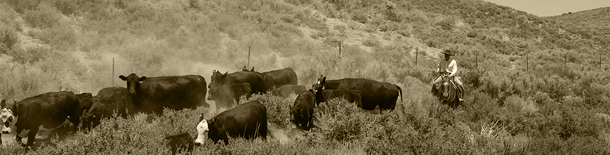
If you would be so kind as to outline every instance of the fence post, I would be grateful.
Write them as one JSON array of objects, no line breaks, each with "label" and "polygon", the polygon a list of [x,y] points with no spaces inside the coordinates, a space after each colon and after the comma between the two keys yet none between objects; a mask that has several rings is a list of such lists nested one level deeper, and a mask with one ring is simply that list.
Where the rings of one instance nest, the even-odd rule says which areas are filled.
[{"label": "fence post", "polygon": [[529,66],[529,51],[526,55],[526,72],[528,72]]},{"label": "fence post", "polygon": [[416,49],[416,55],[415,59],[416,67],[418,64],[418,52],[419,54],[418,50],[418,46]]},{"label": "fence post", "polygon": [[247,68],[251,67],[249,65],[250,61],[250,57],[251,53],[250,55],[251,51],[251,46],[249,46],[248,49],[248,57]]},{"label": "fence post", "polygon": [[339,57],[343,56],[341,54],[342,47],[342,43],[340,40],[339,45]]},{"label": "fence post", "polygon": [[115,59],[113,56],[112,63],[112,72],[111,83],[112,81],[111,86],[114,87],[115,81],[114,83],[114,78],[115,64]]},{"label": "fence post", "polygon": [[566,68],[566,72],[568,70],[567,65],[567,52],[564,56],[564,68]]}]

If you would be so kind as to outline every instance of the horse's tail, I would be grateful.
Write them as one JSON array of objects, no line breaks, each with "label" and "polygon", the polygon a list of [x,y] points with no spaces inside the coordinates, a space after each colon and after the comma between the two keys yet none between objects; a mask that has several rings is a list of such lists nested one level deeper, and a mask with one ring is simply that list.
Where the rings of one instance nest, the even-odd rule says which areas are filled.
[{"label": "horse's tail", "polygon": [[403,99],[402,94],[402,90],[400,86],[396,85],[394,86],[399,90],[401,102]]}]

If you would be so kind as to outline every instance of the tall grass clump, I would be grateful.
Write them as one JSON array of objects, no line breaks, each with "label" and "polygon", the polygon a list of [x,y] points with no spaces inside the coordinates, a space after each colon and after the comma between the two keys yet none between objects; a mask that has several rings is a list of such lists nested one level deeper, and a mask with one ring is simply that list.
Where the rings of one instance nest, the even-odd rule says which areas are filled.
[{"label": "tall grass clump", "polygon": [[363,138],[363,128],[368,126],[369,120],[372,117],[367,117],[366,113],[361,112],[362,110],[357,107],[355,103],[351,103],[341,99],[332,99],[329,101],[324,103],[320,103],[317,109],[314,110],[314,118],[318,121],[314,121],[314,125],[318,127],[323,135],[327,138],[333,141],[344,142],[359,140]]},{"label": "tall grass clump", "polygon": [[278,126],[282,128],[289,127],[291,123],[289,119],[290,118],[289,107],[289,106],[294,104],[294,99],[285,99],[281,97],[273,95],[272,96],[270,92],[265,94],[257,95],[253,95],[250,99],[249,101],[253,100],[257,100],[261,102],[267,109],[267,122]]},{"label": "tall grass clump", "polygon": [[165,136],[171,135],[183,132],[187,132],[196,139],[196,126],[199,122],[199,114],[206,113],[208,109],[204,108],[198,109],[187,109],[179,111],[164,109],[164,115],[160,116],[151,114],[144,114],[140,113],[126,119],[121,117],[116,116],[101,120],[101,124],[87,133],[78,132],[65,141],[53,141],[54,145],[47,145],[33,151],[36,153],[49,154],[169,154],[170,151],[166,144]]}]

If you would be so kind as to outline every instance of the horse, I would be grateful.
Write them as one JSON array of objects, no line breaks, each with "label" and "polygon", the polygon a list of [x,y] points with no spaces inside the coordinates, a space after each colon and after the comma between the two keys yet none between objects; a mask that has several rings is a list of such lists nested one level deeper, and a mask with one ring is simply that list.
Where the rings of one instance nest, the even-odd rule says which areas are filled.
[{"label": "horse", "polygon": [[441,76],[436,78],[442,78],[441,82],[438,84],[432,86],[432,91],[431,89],[432,94],[438,97],[440,103],[449,105],[449,106],[453,108],[457,108],[462,102],[459,100],[460,96],[463,96],[464,90],[463,86],[459,86],[453,82],[450,77],[449,77],[445,75],[439,75]]}]

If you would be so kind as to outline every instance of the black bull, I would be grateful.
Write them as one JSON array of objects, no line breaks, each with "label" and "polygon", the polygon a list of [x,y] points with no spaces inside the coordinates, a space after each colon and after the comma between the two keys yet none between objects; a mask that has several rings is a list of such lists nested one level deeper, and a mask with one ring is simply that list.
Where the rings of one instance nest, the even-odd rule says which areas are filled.
[{"label": "black bull", "polygon": [[[298,81],[298,79],[297,75],[292,68],[289,67],[281,69],[275,70],[260,73],[263,78],[264,87],[264,91],[270,91],[276,88],[283,87],[281,86],[288,85],[297,85]],[[251,72],[255,72],[253,67],[250,71]],[[243,70],[246,71],[248,70]]]},{"label": "black bull", "polygon": [[[340,89],[354,91],[359,91],[361,94],[362,104],[360,108],[368,110],[374,110],[376,106],[379,106],[380,110],[394,110],[399,94],[402,101],[402,91],[400,87],[396,85],[385,82],[380,82],[368,79],[360,78],[348,78],[333,80],[326,80],[326,77],[322,77],[322,78],[318,80],[318,84],[315,84],[312,88],[319,90],[323,88],[326,89]],[[317,93],[322,93],[322,91],[317,91]]]},{"label": "black bull", "polygon": [[230,73],[227,72],[223,74],[215,70],[211,76],[211,81],[208,87],[212,93],[209,93],[208,100],[214,100],[218,97],[214,93],[219,87],[224,85],[231,86],[235,84],[240,84],[247,83],[251,85],[250,91],[247,95],[259,93],[264,93],[265,91],[264,87],[263,78],[260,73],[245,71]]},{"label": "black bull", "polygon": [[146,112],[144,113],[152,112],[162,114],[163,108],[179,110],[187,108],[195,109],[198,106],[210,107],[205,101],[207,91],[206,82],[202,76],[198,75],[173,76],[147,77],[145,76],[139,77],[134,73],[132,73],[126,77],[122,75],[118,77],[127,82],[127,89],[132,99],[134,105],[138,110],[138,112]]},{"label": "black bull", "polygon": [[125,118],[136,113],[137,111],[132,101],[131,95],[129,95],[127,88],[117,87],[107,87],[99,91],[96,96],[93,97],[93,103],[87,112],[83,113],[81,117],[81,122],[83,125],[82,127],[88,130],[100,124],[100,120],[104,118],[108,118],[112,116],[115,111],[118,116]]},{"label": "black bull", "polygon": [[[80,95],[78,96],[71,92],[61,91],[63,92],[51,92],[42,94],[24,99],[14,104],[13,111],[14,115],[18,118],[16,123],[17,133],[20,133],[24,130],[30,130],[28,134],[27,146],[33,146],[36,135],[41,125],[46,128],[55,128],[59,126],[68,118],[74,126],[75,132],[80,122],[79,117],[85,109],[81,108],[88,108],[86,104],[90,103],[82,103],[83,105],[79,102],[79,97],[82,96],[86,97],[91,95]],[[22,139],[18,134],[15,139],[20,143]]]},{"label": "black bull", "polygon": [[208,99],[211,100],[215,100],[217,109],[224,107],[225,108],[229,108],[233,106],[234,104],[238,104],[240,101],[240,97],[244,95],[245,95],[246,98],[250,98],[251,94],[251,85],[248,83],[240,83],[238,84],[224,85],[214,88],[209,89],[209,94]]}]

